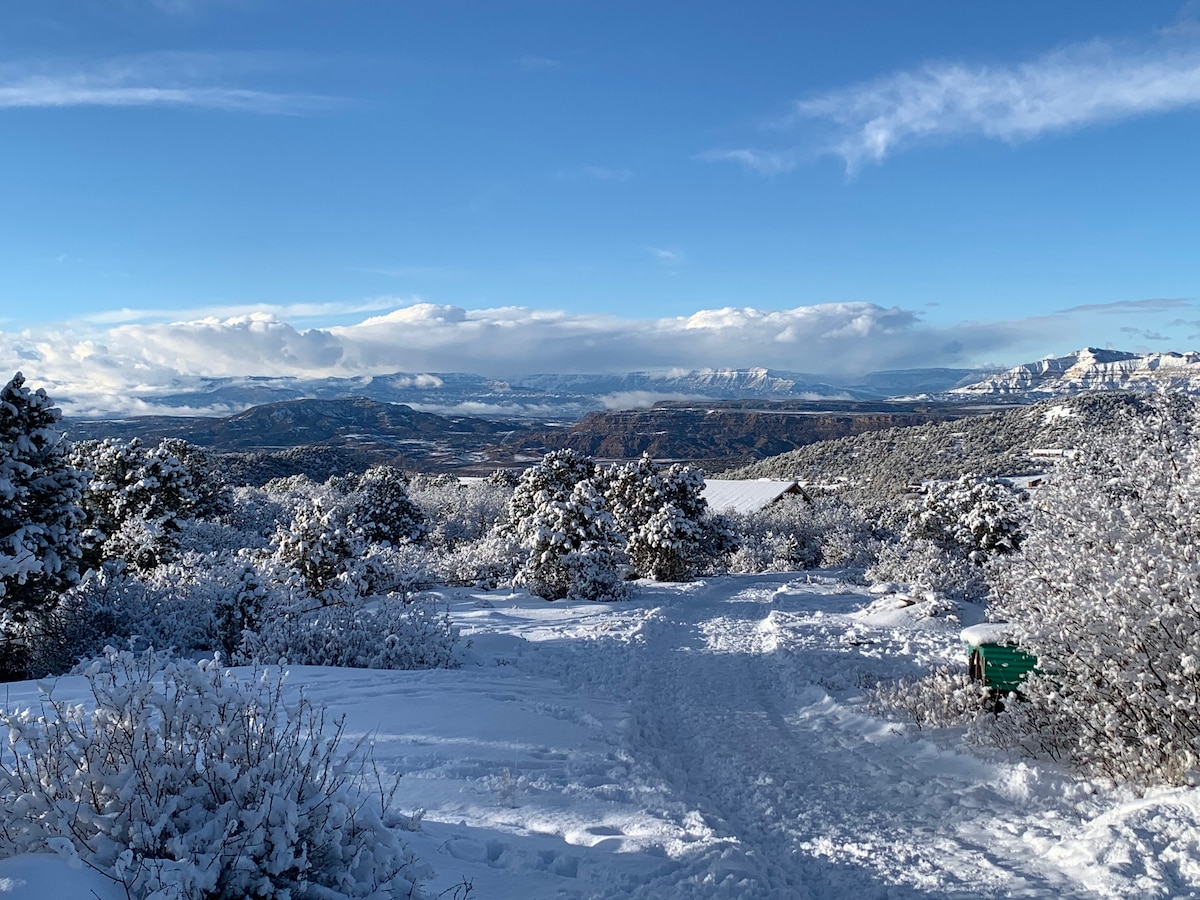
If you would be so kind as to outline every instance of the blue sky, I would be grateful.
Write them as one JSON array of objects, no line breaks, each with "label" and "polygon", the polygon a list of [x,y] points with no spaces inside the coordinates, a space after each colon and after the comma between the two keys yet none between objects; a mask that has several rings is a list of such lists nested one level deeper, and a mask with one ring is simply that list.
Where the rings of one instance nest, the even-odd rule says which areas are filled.
[{"label": "blue sky", "polygon": [[[0,179],[0,351],[36,375],[63,382],[83,358],[114,372],[199,374],[446,370],[509,374],[547,370],[756,364],[809,372],[1019,362],[1088,345],[1181,351],[1200,345],[1200,176],[1200,4],[1177,2],[866,2],[375,0],[46,0],[0,7]],[[621,353],[624,336],[662,332],[659,350]]]}]

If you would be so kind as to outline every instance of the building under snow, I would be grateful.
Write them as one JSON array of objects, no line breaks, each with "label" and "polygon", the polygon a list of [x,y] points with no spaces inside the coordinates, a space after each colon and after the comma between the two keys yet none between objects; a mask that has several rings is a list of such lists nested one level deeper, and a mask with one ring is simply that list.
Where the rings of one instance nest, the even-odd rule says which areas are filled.
[{"label": "building under snow", "polygon": [[807,496],[796,480],[783,481],[766,479],[748,480],[734,480],[706,479],[703,496],[712,512],[747,514],[756,512],[788,495]]}]

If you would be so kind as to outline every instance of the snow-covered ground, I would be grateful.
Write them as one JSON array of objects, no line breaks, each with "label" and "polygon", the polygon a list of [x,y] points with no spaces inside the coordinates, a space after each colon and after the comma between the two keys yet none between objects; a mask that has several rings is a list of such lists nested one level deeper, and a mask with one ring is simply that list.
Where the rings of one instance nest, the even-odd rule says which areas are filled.
[{"label": "snow-covered ground", "polygon": [[[940,662],[961,658],[960,621],[936,606],[860,592],[831,576],[800,574],[722,577],[687,585],[643,585],[636,600],[620,604],[546,603],[523,594],[452,591],[443,595],[472,644],[468,666],[452,671],[401,672],[293,667],[289,685],[346,714],[351,734],[373,734],[375,757],[386,771],[404,775],[397,798],[408,808],[425,808],[423,827],[408,842],[432,870],[426,885],[431,896],[469,882],[474,900],[537,900],[541,898],[781,898],[1200,897],[1200,790],[1160,790],[1142,798],[1074,778],[1052,765],[963,748],[961,729],[922,730],[880,719],[864,710],[864,688],[878,679],[917,674]],[[0,861],[0,898],[124,897],[98,877],[46,857]],[[37,701],[34,684],[7,687],[10,707]],[[85,696],[83,679],[66,678],[54,690],[58,697]]]}]

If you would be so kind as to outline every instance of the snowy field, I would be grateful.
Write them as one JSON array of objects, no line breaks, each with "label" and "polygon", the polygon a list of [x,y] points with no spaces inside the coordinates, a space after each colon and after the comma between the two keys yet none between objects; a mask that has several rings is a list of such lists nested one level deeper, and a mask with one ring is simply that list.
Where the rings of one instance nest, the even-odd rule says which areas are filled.
[{"label": "snowy field", "polygon": [[[351,735],[373,734],[376,759],[386,771],[404,775],[397,798],[406,810],[425,809],[424,824],[408,843],[429,868],[428,893],[476,900],[539,900],[543,898],[971,898],[1200,897],[1200,789],[1162,790],[1142,797],[1072,777],[1054,766],[963,747],[961,729],[923,730],[882,720],[864,710],[864,690],[876,680],[914,674],[962,656],[959,619],[921,604],[903,607],[896,596],[867,594],[830,576],[800,573],[716,578],[687,585],[643,585],[635,601],[617,604],[549,603],[521,594],[450,591],[442,594],[471,644],[468,664],[459,670],[408,672],[293,667],[289,685],[345,714]],[[123,891],[51,857],[26,857],[0,862],[0,898],[124,898]],[[35,684],[6,686],[8,707],[36,703]],[[84,680],[65,677],[54,689],[57,698],[85,697]]]}]

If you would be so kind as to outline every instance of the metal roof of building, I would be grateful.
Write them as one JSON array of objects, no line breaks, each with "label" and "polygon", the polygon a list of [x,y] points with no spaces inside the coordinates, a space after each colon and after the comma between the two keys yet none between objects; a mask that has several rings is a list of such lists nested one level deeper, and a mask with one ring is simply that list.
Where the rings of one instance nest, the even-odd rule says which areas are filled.
[{"label": "metal roof of building", "polygon": [[796,480],[783,481],[766,479],[752,480],[732,480],[706,479],[703,495],[709,506],[715,512],[732,512],[744,514],[758,511],[776,501],[786,494],[801,492]]}]

